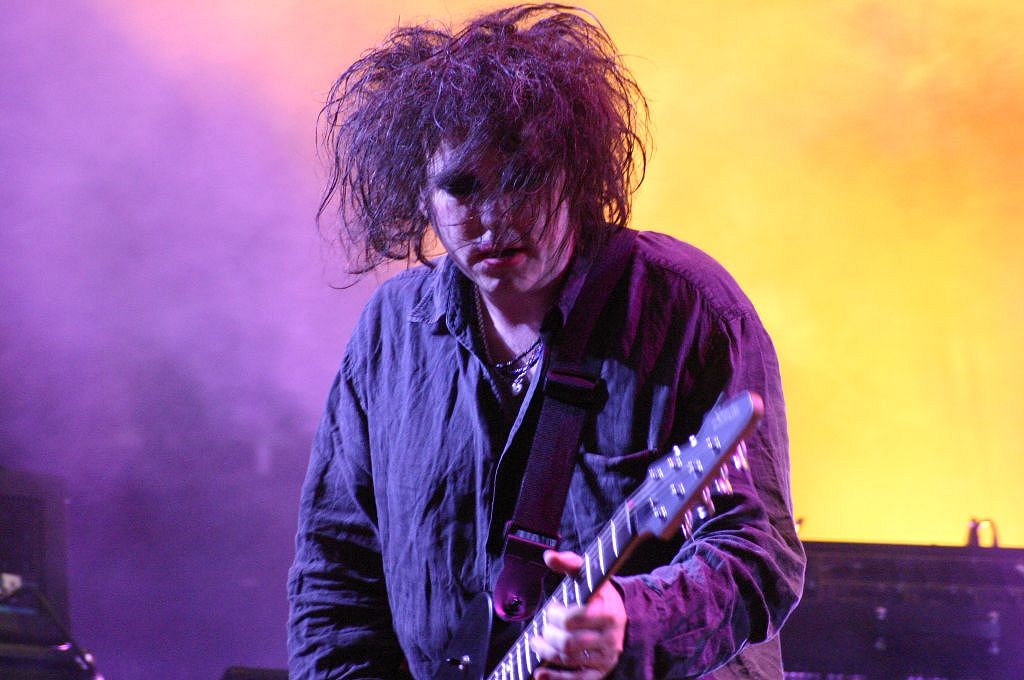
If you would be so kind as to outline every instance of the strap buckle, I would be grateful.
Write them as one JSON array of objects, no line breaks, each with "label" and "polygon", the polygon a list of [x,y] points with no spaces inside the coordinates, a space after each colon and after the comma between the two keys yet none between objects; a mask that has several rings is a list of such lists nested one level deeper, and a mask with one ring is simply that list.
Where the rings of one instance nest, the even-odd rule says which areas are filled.
[{"label": "strap buckle", "polygon": [[522,621],[532,615],[539,605],[541,599],[543,579],[549,571],[543,561],[543,551],[551,549],[557,549],[560,539],[539,534],[516,526],[509,522],[506,526],[506,542],[503,557],[503,565],[494,590],[494,607],[499,616],[506,621]]},{"label": "strap buckle", "polygon": [[603,378],[568,367],[554,365],[549,368],[545,379],[544,388],[545,395],[567,404],[589,410],[599,411],[604,405],[609,397],[606,383]]}]

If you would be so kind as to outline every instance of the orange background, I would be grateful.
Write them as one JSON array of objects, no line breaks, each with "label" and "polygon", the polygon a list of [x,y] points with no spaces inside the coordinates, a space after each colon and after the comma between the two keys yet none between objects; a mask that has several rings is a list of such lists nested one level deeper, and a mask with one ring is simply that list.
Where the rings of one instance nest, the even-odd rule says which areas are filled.
[{"label": "orange background", "polygon": [[[1024,249],[1018,236],[1024,204],[1024,6],[1018,0],[872,2],[861,0],[746,2],[724,0],[713,2],[589,2],[612,35],[650,98],[655,149],[646,182],[637,195],[634,226],[669,232],[710,252],[731,270],[753,299],[778,347],[789,404],[795,506],[806,539],[959,544],[970,516],[995,518],[1003,545],[1024,546],[1024,509],[1017,486],[1024,480],[1024,458],[1018,450],[1024,337]],[[320,182],[313,151],[313,123],[318,106],[336,74],[398,21],[459,17],[493,5],[472,2],[389,2],[364,6],[334,2],[210,2],[99,0],[94,6],[171,79],[242,83],[308,169],[310,186]],[[367,296],[369,285],[338,294],[323,286],[323,296]]]}]

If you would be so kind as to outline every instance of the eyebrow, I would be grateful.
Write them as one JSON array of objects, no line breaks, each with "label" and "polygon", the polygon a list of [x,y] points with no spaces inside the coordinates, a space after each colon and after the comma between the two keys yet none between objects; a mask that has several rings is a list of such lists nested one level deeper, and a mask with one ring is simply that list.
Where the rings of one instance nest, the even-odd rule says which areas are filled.
[{"label": "eyebrow", "polygon": [[466,177],[470,177],[478,179],[478,175],[472,171],[459,167],[450,168],[444,169],[434,174],[433,179],[438,184]]}]

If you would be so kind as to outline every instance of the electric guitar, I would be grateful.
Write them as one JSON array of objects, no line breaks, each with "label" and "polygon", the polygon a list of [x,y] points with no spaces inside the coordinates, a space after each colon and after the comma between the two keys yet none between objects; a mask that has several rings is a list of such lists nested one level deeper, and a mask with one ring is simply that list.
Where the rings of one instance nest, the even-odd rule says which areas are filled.
[{"label": "electric guitar", "polygon": [[617,572],[640,542],[652,536],[668,541],[679,529],[687,537],[691,536],[696,518],[701,521],[714,512],[711,496],[712,488],[723,494],[731,493],[730,467],[738,471],[748,468],[743,438],[753,431],[763,414],[763,402],[757,393],[745,392],[715,407],[705,415],[700,431],[683,446],[678,446],[648,467],[646,479],[615,513],[582,555],[583,565],[578,576],[565,578],[541,607],[516,641],[489,674],[485,674],[493,611],[491,596],[483,592],[471,601],[454,636],[446,649],[444,661],[433,680],[527,680],[542,662],[529,646],[530,638],[540,633],[547,619],[549,609],[557,604],[566,607],[585,605],[601,585]]}]

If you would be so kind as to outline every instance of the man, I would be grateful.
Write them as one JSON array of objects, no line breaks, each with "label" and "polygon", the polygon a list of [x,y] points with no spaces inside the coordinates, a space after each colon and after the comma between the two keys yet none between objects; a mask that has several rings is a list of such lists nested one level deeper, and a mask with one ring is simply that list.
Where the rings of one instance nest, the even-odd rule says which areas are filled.
[{"label": "man", "polygon": [[[354,247],[356,270],[368,271],[384,260],[415,258],[423,262],[381,285],[362,314],[330,393],[302,493],[296,560],[289,576],[291,672],[297,678],[431,678],[438,669],[461,613],[474,594],[492,589],[502,566],[503,528],[513,512],[542,399],[549,338],[557,338],[592,266],[606,256],[606,244],[624,229],[644,150],[645,102],[604,30],[586,13],[555,5],[510,7],[475,19],[458,32],[422,26],[398,29],[341,75],[323,112],[333,169],[320,214],[336,209],[344,243]],[[568,575],[580,567],[579,552],[642,479],[647,463],[694,432],[719,395],[749,389],[764,396],[766,419],[748,443],[753,482],[741,477],[732,496],[717,499],[718,513],[697,528],[692,539],[641,547],[624,572],[601,587],[587,606],[554,611],[531,645],[543,664],[532,677],[556,679],[726,677],[781,678],[777,631],[800,596],[804,560],[791,517],[784,408],[775,353],[750,303],[723,269],[698,250],[659,234],[639,233],[586,349],[607,387],[608,399],[585,423],[561,524],[561,548],[543,556],[550,569]],[[435,236],[447,253],[436,263],[426,257]]]}]

